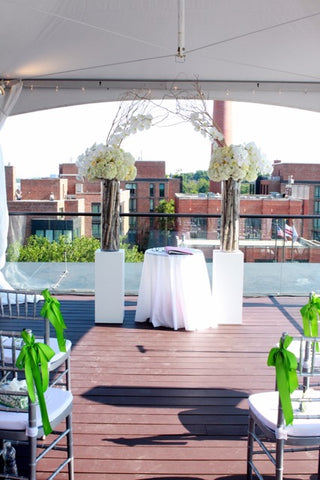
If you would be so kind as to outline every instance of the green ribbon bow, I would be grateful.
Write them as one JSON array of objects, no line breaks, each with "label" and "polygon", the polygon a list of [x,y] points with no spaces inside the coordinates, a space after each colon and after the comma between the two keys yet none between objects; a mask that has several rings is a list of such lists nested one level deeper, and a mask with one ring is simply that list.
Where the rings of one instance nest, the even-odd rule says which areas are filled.
[{"label": "green ribbon bow", "polygon": [[64,337],[64,329],[67,328],[64,321],[60,308],[60,302],[55,298],[51,297],[49,290],[45,289],[46,290],[41,291],[45,301],[40,313],[41,316],[48,318],[51,323],[55,329],[59,348],[61,352],[66,352],[66,341]]},{"label": "green ribbon bow", "polygon": [[[318,324],[320,313],[320,297],[316,296],[313,291],[310,295],[308,303],[299,310],[302,316],[303,324],[304,335],[307,337],[318,337]],[[317,342],[316,348],[317,346],[317,351],[319,351],[319,346]]]},{"label": "green ribbon bow", "polygon": [[36,402],[35,388],[36,388],[44,432],[47,436],[52,430],[49,420],[44,395],[44,393],[47,389],[49,384],[49,378],[48,363],[55,353],[49,346],[43,343],[36,342],[33,334],[30,335],[26,330],[23,330],[21,334],[24,344],[18,357],[16,363],[17,368],[25,370],[25,374],[28,392],[30,398],[32,402]]},{"label": "green ribbon bow", "polygon": [[275,366],[276,370],[276,375],[277,387],[281,401],[282,408],[286,425],[292,424],[293,420],[293,412],[290,394],[294,392],[298,387],[298,378],[296,370],[297,368],[297,360],[295,355],[287,350],[288,347],[292,341],[292,337],[287,335],[280,338],[279,347],[275,347],[270,350],[267,363],[268,366]]}]

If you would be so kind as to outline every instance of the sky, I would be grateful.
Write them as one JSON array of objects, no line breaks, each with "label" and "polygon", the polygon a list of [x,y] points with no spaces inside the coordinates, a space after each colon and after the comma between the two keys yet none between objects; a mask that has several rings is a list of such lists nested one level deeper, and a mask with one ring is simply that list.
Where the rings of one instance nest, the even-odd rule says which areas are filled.
[{"label": "sky", "polygon": [[[55,109],[9,117],[1,131],[0,138],[4,164],[15,165],[17,178],[46,177],[58,174],[59,163],[75,162],[78,156],[95,143],[105,143],[108,132],[117,109],[117,103],[102,103]],[[287,162],[317,163],[320,159],[318,140],[320,129],[320,113],[289,108],[236,102],[232,103],[232,143],[238,144],[254,141],[271,163],[276,159]],[[210,142],[195,131],[189,123],[174,124],[171,120],[153,127],[149,130],[129,137],[122,143],[122,147],[133,155],[136,160],[166,160],[166,173],[187,172],[207,169],[210,161]]]}]

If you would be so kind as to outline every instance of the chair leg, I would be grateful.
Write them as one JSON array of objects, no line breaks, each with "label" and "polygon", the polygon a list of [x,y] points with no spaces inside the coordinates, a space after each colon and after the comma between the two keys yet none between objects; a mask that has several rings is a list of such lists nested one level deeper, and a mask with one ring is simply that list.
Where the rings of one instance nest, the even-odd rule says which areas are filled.
[{"label": "chair leg", "polygon": [[284,448],[284,440],[282,439],[277,439],[276,444],[276,480],[283,480],[283,466]]},{"label": "chair leg", "polygon": [[252,417],[250,416],[249,415],[248,434],[247,455],[247,480],[252,480],[252,471],[253,451],[253,447],[254,441],[252,433],[254,433],[255,429],[255,423]]},{"label": "chair leg", "polygon": [[71,364],[70,357],[68,357],[66,361],[66,367],[67,371],[66,376],[66,386],[67,390],[71,391],[71,373],[70,375],[71,369],[70,371]]},{"label": "chair leg", "polygon": [[29,437],[29,447],[30,451],[29,464],[29,476],[30,480],[36,480],[36,470],[37,464],[36,466],[37,446],[37,438],[35,437]]},{"label": "chair leg", "polygon": [[66,419],[66,426],[69,431],[67,435],[67,452],[68,456],[71,460],[68,464],[68,480],[74,480],[74,462],[73,445],[72,424],[72,414],[70,414]]}]

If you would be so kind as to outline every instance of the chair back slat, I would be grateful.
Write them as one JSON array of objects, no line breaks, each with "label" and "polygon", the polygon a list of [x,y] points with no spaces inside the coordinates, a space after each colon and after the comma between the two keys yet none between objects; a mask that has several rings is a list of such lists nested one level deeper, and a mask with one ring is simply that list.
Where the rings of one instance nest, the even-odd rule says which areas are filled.
[{"label": "chair back slat", "polygon": [[40,315],[40,312],[44,301],[43,297],[39,291],[17,290],[12,290],[0,289],[0,329],[1,327],[1,320],[11,320],[9,319],[22,320],[27,323],[21,323],[21,329],[26,328],[30,328],[30,320],[35,322],[42,321],[41,330],[43,332],[45,343],[49,344],[50,334],[50,323],[48,319]]}]

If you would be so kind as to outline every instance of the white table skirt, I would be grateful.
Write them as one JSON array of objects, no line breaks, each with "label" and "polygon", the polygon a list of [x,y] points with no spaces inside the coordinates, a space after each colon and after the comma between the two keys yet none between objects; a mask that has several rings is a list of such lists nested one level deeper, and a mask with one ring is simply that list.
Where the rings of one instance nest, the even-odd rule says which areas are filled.
[{"label": "white table skirt", "polygon": [[218,324],[214,318],[210,283],[203,251],[192,249],[192,255],[170,255],[163,249],[149,249],[145,253],[138,298],[135,321],[144,322],[150,319],[154,327],[164,326],[175,329],[198,330],[214,327]]}]

